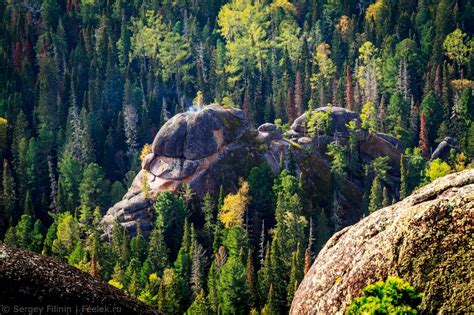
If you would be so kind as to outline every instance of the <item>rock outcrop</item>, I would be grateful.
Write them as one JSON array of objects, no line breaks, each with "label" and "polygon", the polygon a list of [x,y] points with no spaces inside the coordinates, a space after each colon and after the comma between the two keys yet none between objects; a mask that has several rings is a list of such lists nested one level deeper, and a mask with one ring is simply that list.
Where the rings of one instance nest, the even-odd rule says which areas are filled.
[{"label": "rock outcrop", "polygon": [[399,203],[377,211],[354,225],[341,230],[328,241],[318,256],[296,292],[291,308],[290,314],[342,314],[345,309],[367,284],[384,279],[388,276],[397,276],[411,283],[415,289],[424,294],[421,308],[423,313],[429,314],[474,311],[474,168],[458,173],[449,175],[421,188]]},{"label": "rock outcrop", "polygon": [[439,144],[433,152],[430,158],[430,160],[440,159],[444,161],[448,161],[449,158],[451,153],[451,150],[454,149],[456,153],[457,153],[461,152],[460,148],[456,140],[450,137],[445,137]]},{"label": "rock outcrop", "polygon": [[[147,305],[131,298],[122,291],[103,282],[96,278],[54,258],[35,254],[0,245],[0,313],[71,313],[78,314],[91,313],[104,314],[108,313],[139,314],[158,314],[158,312]],[[27,311],[25,307],[37,307],[36,311]],[[24,310],[19,310],[18,307],[24,307]]]},{"label": "rock outcrop", "polygon": [[[244,112],[237,109],[226,109],[217,105],[211,105],[197,112],[187,112],[178,114],[165,123],[156,136],[152,145],[152,153],[146,156],[142,163],[142,169],[135,178],[127,193],[122,200],[109,209],[102,222],[105,232],[104,237],[109,238],[114,222],[117,218],[127,230],[131,236],[135,235],[138,223],[146,237],[149,233],[151,228],[150,222],[153,214],[150,207],[158,192],[167,190],[176,191],[186,182],[190,185],[197,199],[201,199],[208,191],[212,193],[218,192],[221,185],[230,189],[234,189],[238,183],[239,176],[243,176],[249,172],[251,168],[263,162],[263,158],[259,152],[256,143],[256,132],[249,128],[249,124]],[[144,184],[148,187],[149,195],[144,195]]]},{"label": "rock outcrop", "polygon": [[[108,210],[102,222],[105,231],[104,238],[109,238],[112,231],[113,223],[117,218],[133,237],[138,223],[146,237],[151,229],[152,213],[150,206],[157,193],[166,190],[177,191],[185,182],[190,185],[198,201],[208,192],[217,197],[221,185],[227,192],[235,191],[238,185],[239,177],[246,177],[254,166],[266,162],[276,174],[282,162],[288,167],[294,161],[298,172],[302,173],[307,185],[316,187],[313,198],[321,203],[329,205],[333,203],[333,196],[329,192],[331,159],[326,154],[328,144],[336,140],[345,144],[350,136],[345,124],[353,120],[360,126],[360,120],[357,114],[343,108],[333,107],[322,107],[315,111],[331,112],[331,122],[327,133],[312,137],[307,134],[306,125],[306,114],[296,119],[289,131],[283,134],[275,124],[265,123],[256,130],[251,127],[244,112],[237,109],[225,109],[218,105],[210,105],[199,111],[178,114],[164,124],[153,141],[152,152],[142,160],[142,167],[123,199]],[[361,161],[368,162],[380,156],[389,156],[390,169],[386,183],[390,189],[390,195],[396,196],[399,183],[399,162],[402,148],[398,140],[390,136],[381,134],[371,134],[359,128],[357,132],[357,148]],[[363,197],[363,172],[360,168],[357,172],[351,173],[336,196],[339,202],[338,225],[342,227],[357,222],[362,216],[361,206]],[[149,195],[145,196],[144,185],[148,186]]]}]

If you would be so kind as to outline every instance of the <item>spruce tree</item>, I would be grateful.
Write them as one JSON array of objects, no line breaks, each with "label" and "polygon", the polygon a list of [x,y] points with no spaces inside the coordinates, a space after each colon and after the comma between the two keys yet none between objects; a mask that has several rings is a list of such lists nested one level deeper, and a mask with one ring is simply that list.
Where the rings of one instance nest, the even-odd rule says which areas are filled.
[{"label": "spruce tree", "polygon": [[30,244],[32,235],[31,234],[33,226],[33,223],[31,215],[27,214],[23,214],[20,219],[16,227],[15,226],[16,243],[19,248],[24,249],[28,249],[28,248]]},{"label": "spruce tree", "polygon": [[382,184],[380,178],[376,176],[373,181],[371,187],[370,193],[369,208],[369,214],[373,213],[374,212],[382,207],[383,197],[383,189]]},{"label": "spruce tree", "polygon": [[43,237],[44,239],[43,232],[43,226],[40,220],[38,219],[34,222],[33,228],[31,234],[31,242],[29,248],[32,251],[36,253],[40,253],[43,247]]},{"label": "spruce tree", "polygon": [[255,308],[258,298],[257,285],[255,272],[253,262],[253,258],[252,260],[253,253],[251,249],[249,249],[248,252],[247,256],[246,269],[246,281],[247,295],[249,299],[248,303],[250,308]]},{"label": "spruce tree", "polygon": [[12,216],[15,214],[16,202],[15,184],[9,164],[7,160],[3,160],[3,165],[2,188],[1,196],[0,221],[0,235],[4,231],[11,221]]}]

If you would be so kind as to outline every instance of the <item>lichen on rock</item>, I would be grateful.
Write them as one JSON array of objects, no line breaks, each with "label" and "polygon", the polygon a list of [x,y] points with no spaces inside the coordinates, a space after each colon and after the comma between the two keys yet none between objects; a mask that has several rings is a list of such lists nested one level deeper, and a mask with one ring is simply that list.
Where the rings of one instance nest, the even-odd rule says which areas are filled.
[{"label": "lichen on rock", "polygon": [[396,276],[409,282],[418,291],[423,293],[422,312],[431,314],[445,312],[474,311],[474,168],[463,172],[446,176],[416,191],[410,196],[402,201],[389,207],[379,210],[352,226],[346,228],[334,235],[327,243],[318,256],[296,292],[290,314],[330,314],[343,313],[345,309],[367,284],[384,279],[388,276]]}]

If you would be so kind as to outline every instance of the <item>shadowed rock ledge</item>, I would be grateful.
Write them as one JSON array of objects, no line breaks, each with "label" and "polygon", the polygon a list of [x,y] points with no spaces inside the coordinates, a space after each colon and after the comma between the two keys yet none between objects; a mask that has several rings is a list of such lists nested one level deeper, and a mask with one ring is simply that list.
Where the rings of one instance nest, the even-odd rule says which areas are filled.
[{"label": "shadowed rock ledge", "polygon": [[[10,312],[14,313],[14,306],[33,307],[43,307],[43,313],[65,313],[64,307],[70,307],[70,313],[77,314],[89,313],[100,314],[104,313],[139,314],[159,314],[147,305],[127,296],[123,291],[105,283],[94,277],[56,259],[0,245],[0,304],[10,308]],[[95,311],[87,311],[88,307],[96,307]],[[0,310],[6,314],[5,309]],[[50,307],[49,312],[46,307]]]},{"label": "shadowed rock ledge", "polygon": [[416,191],[412,195],[400,202],[389,207],[379,210],[352,226],[346,228],[335,234],[327,243],[318,256],[296,292],[291,308],[290,314],[332,314],[343,313],[345,309],[367,284],[384,279],[388,276],[397,276],[411,283],[415,289],[425,295],[421,306],[423,313],[428,313],[474,311],[474,168],[443,177]]}]

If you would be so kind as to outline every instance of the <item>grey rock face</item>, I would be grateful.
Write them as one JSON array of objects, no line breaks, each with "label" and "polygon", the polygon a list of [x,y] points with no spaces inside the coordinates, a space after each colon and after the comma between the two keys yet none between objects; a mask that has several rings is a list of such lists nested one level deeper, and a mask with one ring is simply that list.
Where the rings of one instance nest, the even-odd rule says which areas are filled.
[{"label": "grey rock face", "polygon": [[195,172],[199,165],[199,162],[194,160],[190,160],[175,158],[177,159],[171,159],[167,162],[163,161],[160,163],[160,167],[159,167],[156,172],[153,169],[151,173],[161,178],[167,179],[180,180],[192,175]]},{"label": "grey rock face", "polygon": [[[152,201],[160,191],[168,190],[175,191],[185,183],[189,183],[198,197],[202,198],[207,191],[217,192],[224,178],[236,183],[242,172],[248,172],[250,167],[262,162],[262,159],[257,156],[256,149],[246,140],[241,139],[244,134],[249,131],[248,122],[244,113],[236,109],[226,109],[217,105],[210,105],[197,112],[189,112],[178,114],[165,123],[156,136],[152,145],[152,153],[147,155],[142,162],[142,169],[136,177],[124,198],[108,210],[102,221],[105,233],[104,238],[110,237],[115,220],[119,220],[131,236],[135,235],[138,224],[146,237],[150,233],[153,211],[149,211]],[[145,196],[143,189],[144,182],[149,188],[149,196]]]},{"label": "grey rock face", "polygon": [[444,161],[448,160],[450,156],[451,149],[454,149],[457,153],[461,152],[458,144],[456,140],[450,137],[445,137],[441,143],[440,143],[432,154],[430,160],[440,159]]},{"label": "grey rock face", "polygon": [[187,122],[190,116],[190,113],[180,113],[175,116],[166,122],[163,126],[159,131],[154,140],[152,145],[152,149],[153,153],[158,156],[177,157],[182,157],[184,152],[184,145],[186,136],[187,128]]},{"label": "grey rock face", "polygon": [[[163,125],[153,141],[152,153],[146,156],[142,162],[142,169],[137,175],[124,198],[108,210],[102,222],[105,231],[104,238],[109,238],[114,223],[117,218],[133,237],[138,223],[146,237],[150,231],[153,213],[149,208],[160,191],[176,191],[185,183],[190,184],[198,202],[208,191],[216,198],[221,186],[228,192],[234,191],[238,188],[239,178],[248,176],[251,168],[266,162],[274,172],[278,174],[281,163],[286,167],[294,165],[310,187],[315,199],[329,209],[333,202],[330,178],[331,159],[327,154],[327,145],[335,140],[346,144],[348,135],[345,125],[352,120],[360,122],[358,115],[343,108],[331,107],[319,108],[315,111],[330,111],[332,120],[329,132],[315,137],[308,136],[306,132],[306,115],[299,116],[292,125],[292,128],[283,135],[276,125],[268,123],[262,125],[256,130],[250,127],[244,111],[236,109],[226,109],[218,105],[210,105],[200,111],[178,114]],[[388,176],[391,180],[387,184],[391,197],[396,197],[401,149],[398,142],[392,136],[371,134],[360,129],[356,134],[358,150],[362,161],[368,162],[382,155],[389,156],[390,170]],[[352,174],[342,181],[337,197],[340,208],[337,229],[357,222],[364,214],[361,207],[363,198],[363,169],[357,174]],[[144,182],[150,190],[147,197],[143,192]]]},{"label": "grey rock face", "polygon": [[[325,112],[329,111],[331,114],[331,124],[329,129],[328,135],[333,135],[336,133],[344,134],[348,134],[346,124],[353,120],[360,123],[360,119],[357,114],[344,108],[338,107],[321,107],[313,111],[313,113],[321,112]],[[307,126],[307,117],[305,113],[294,121],[291,127],[292,130],[297,133],[306,133],[307,131],[306,124]]]},{"label": "grey rock face", "polygon": [[269,123],[265,123],[258,127],[257,132],[258,130],[257,140],[262,143],[269,143],[274,140],[281,140],[283,139],[283,135],[282,133],[276,125]]},{"label": "grey rock face", "polygon": [[360,296],[362,289],[369,284],[384,279],[388,276],[396,276],[408,281],[416,290],[424,294],[420,314],[438,314],[455,310],[462,313],[471,310],[474,302],[472,291],[474,280],[474,252],[472,248],[474,237],[474,170],[470,169],[462,172],[445,176],[416,191],[412,195],[393,205],[377,211],[352,226],[347,227],[334,235],[326,244],[299,286],[292,302],[290,314],[344,314],[347,307],[355,297]]}]

